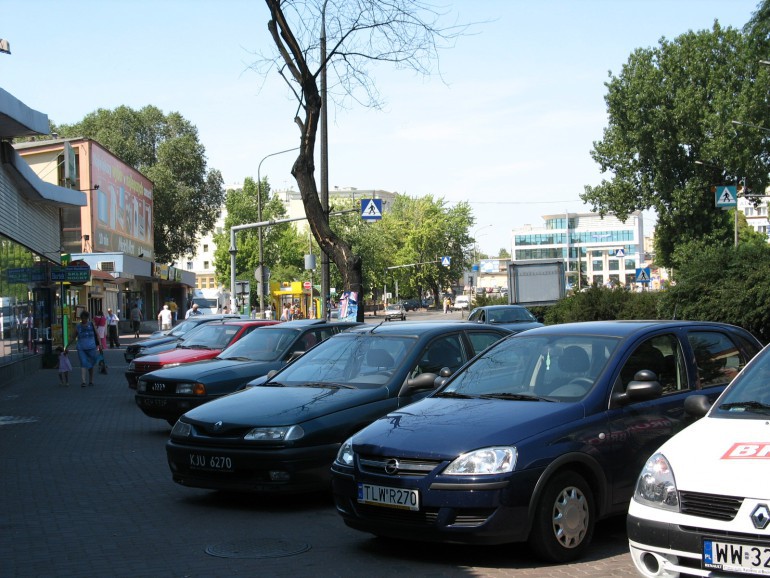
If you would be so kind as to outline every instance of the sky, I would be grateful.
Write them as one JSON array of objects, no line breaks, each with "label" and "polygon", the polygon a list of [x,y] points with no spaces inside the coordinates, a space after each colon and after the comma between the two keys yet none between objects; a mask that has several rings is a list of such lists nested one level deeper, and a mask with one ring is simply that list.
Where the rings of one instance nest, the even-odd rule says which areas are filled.
[{"label": "sky", "polygon": [[[586,185],[598,185],[604,177],[589,153],[607,125],[605,82],[620,72],[634,49],[654,47],[687,31],[710,29],[716,19],[724,27],[742,28],[760,3],[754,0],[434,0],[448,11],[447,23],[473,22],[472,30],[439,55],[440,74],[426,77],[380,65],[371,74],[385,103],[381,110],[359,107],[329,109],[329,187],[379,189],[418,197],[429,194],[450,206],[468,201],[476,221],[470,231],[480,252],[496,256],[501,248],[511,251],[511,230],[526,225],[543,226],[543,215],[591,211],[579,198]],[[11,54],[0,54],[0,87],[57,124],[72,124],[99,108],[156,106],[165,113],[178,112],[197,127],[209,169],[220,170],[226,185],[241,185],[246,177],[268,177],[273,190],[298,189],[291,173],[293,153],[279,153],[299,145],[299,130],[293,121],[297,106],[278,73],[263,75],[252,68],[258,54],[273,48],[267,29],[268,11],[262,0],[0,0],[0,37],[10,42]],[[645,212],[645,233],[651,233],[656,215]]]}]

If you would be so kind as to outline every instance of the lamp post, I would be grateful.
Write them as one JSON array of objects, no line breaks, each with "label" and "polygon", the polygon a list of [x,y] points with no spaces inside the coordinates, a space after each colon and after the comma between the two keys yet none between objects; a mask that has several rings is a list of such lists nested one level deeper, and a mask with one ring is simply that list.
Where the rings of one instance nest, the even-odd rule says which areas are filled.
[{"label": "lamp post", "polygon": [[[263,247],[263,236],[262,227],[258,227],[258,250],[259,254],[258,275],[259,302],[260,312],[260,318],[264,317],[264,280]],[[261,165],[267,158],[297,150],[300,148],[296,147],[284,150],[269,154],[262,158],[258,166],[258,221],[262,221],[261,181]]]}]

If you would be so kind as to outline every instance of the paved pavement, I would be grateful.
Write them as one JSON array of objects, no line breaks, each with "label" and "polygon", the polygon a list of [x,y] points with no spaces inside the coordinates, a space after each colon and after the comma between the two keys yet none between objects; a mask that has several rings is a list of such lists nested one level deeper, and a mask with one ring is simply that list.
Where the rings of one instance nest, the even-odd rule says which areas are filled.
[{"label": "paved pavement", "polygon": [[[407,543],[378,539],[343,526],[328,496],[282,497],[237,496],[180,487],[171,481],[163,447],[170,428],[164,421],[147,418],[134,405],[133,392],[126,387],[122,350],[107,350],[108,375],[96,374],[96,386],[81,388],[77,357],[71,353],[74,368],[69,387],[59,386],[56,369],[41,369],[0,388],[0,577],[76,577],[343,576],[536,576],[540,577],[593,576],[636,576],[628,555],[623,519],[601,523],[588,557],[580,563],[547,567],[531,557],[525,546],[469,547]],[[135,340],[122,338],[122,346]]]}]

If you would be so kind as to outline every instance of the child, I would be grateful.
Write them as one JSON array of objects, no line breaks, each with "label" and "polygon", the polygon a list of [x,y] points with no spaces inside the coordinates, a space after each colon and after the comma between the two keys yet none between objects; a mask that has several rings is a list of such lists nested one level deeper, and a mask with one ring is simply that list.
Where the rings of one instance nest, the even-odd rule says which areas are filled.
[{"label": "child", "polygon": [[71,363],[68,357],[68,351],[60,346],[55,350],[58,354],[58,370],[60,385],[67,386],[69,385],[69,373],[72,369]]}]

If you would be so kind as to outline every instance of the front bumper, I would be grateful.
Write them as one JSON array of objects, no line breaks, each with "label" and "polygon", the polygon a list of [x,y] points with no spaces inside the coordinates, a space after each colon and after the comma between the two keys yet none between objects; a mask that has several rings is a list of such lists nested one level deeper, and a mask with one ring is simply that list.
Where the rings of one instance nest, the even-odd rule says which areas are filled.
[{"label": "front bumper", "polygon": [[213,399],[208,397],[204,398],[192,397],[188,396],[184,397],[175,397],[169,396],[149,395],[142,393],[135,393],[135,401],[138,407],[149,417],[160,419],[177,421],[176,420],[188,411],[205,403]]},{"label": "front bumper", "polygon": [[[294,448],[255,449],[231,448],[182,444],[170,439],[166,445],[167,457],[173,480],[181,485],[207,489],[267,493],[304,493],[328,490],[330,481],[330,466],[339,448],[339,444]],[[212,468],[212,464],[225,467]]]},{"label": "front bumper", "polygon": [[[506,479],[470,484],[463,490],[460,483],[450,489],[432,489],[437,486],[425,478],[418,482],[382,476],[367,476],[363,479],[357,478],[351,470],[334,464],[332,468],[332,491],[337,510],[348,527],[381,536],[435,542],[490,545],[526,541],[530,529],[529,512],[536,481],[541,471],[524,471]],[[358,503],[358,482],[405,489],[418,489],[420,493],[420,511],[410,511]]]}]

